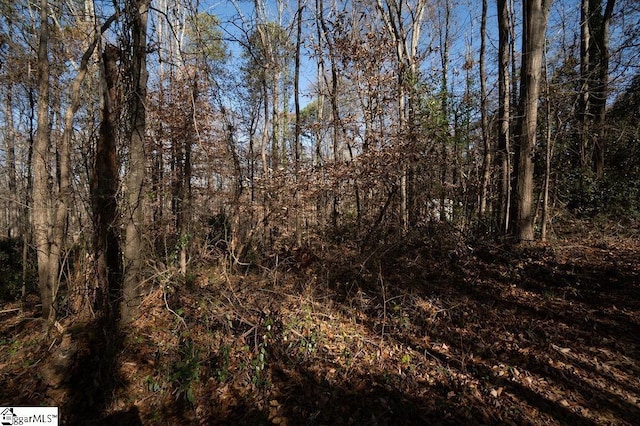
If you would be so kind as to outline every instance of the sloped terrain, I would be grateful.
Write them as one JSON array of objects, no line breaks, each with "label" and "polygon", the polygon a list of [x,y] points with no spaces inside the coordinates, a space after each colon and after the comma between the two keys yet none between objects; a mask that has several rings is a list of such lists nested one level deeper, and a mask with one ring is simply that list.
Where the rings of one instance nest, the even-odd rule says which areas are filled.
[{"label": "sloped terrain", "polygon": [[3,404],[60,405],[67,424],[320,424],[637,424],[640,414],[640,244],[632,237],[606,237],[590,234],[585,237],[561,236],[552,244],[520,248],[478,243],[472,245],[448,243],[438,235],[409,239],[400,244],[363,250],[342,246],[311,253],[282,255],[269,266],[233,273],[220,266],[201,268],[196,278],[180,284],[171,278],[159,279],[143,302],[140,317],[119,335],[104,335],[104,325],[63,319],[58,330],[45,337],[34,301],[24,307],[8,303],[0,309],[0,399]]}]

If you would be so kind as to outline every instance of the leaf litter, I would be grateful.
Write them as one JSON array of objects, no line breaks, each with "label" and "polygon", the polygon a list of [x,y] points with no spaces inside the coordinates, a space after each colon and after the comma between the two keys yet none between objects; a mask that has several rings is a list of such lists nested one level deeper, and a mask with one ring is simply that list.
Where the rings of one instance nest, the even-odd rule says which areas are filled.
[{"label": "leaf litter", "polygon": [[[134,410],[140,424],[409,424],[636,424],[640,414],[640,244],[631,238],[580,240],[565,238],[550,244],[516,248],[489,243],[448,247],[448,253],[436,252],[429,241],[418,239],[368,253],[339,245],[316,253],[315,263],[301,270],[290,266],[234,274],[222,266],[201,267],[194,284],[157,284],[143,300],[140,317],[124,331],[125,338],[116,359],[118,381],[92,418],[105,421],[115,414]],[[62,330],[43,335],[36,299],[24,304],[6,303],[0,321],[0,386],[3,404],[52,405],[75,407],[68,371],[53,368],[64,346],[64,336],[80,328],[71,318],[60,320]],[[76,344],[75,352],[91,351]],[[75,369],[72,359],[63,368]]]}]

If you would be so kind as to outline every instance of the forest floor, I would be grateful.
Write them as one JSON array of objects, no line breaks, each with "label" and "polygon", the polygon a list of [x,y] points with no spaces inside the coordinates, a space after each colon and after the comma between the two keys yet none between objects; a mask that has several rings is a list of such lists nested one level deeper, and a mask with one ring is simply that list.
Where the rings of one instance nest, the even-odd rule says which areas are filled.
[{"label": "forest floor", "polygon": [[365,251],[343,245],[319,251],[275,258],[270,266],[232,273],[220,266],[199,268],[197,276],[182,285],[159,279],[142,302],[141,316],[117,336],[105,335],[99,325],[61,318],[58,331],[44,335],[35,304],[6,303],[0,307],[0,405],[60,405],[63,424],[319,424],[392,425],[403,424],[638,424],[640,417],[640,241],[637,224],[608,224],[600,228],[575,221],[549,243],[517,248],[490,243],[462,244],[441,236],[446,230]]}]

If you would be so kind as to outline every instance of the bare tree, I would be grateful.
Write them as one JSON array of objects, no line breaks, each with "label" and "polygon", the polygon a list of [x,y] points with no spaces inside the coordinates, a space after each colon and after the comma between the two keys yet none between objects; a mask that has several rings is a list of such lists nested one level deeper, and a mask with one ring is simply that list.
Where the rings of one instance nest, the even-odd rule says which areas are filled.
[{"label": "bare tree", "polygon": [[[294,141],[295,161],[295,177],[297,182],[300,177],[301,147],[300,144],[301,128],[300,93],[300,78],[301,56],[302,30],[302,15],[304,8],[302,4],[302,0],[298,0],[296,24],[296,37],[295,60],[294,87],[295,119]],[[301,220],[300,197],[299,190],[296,188],[295,197],[296,202],[295,211],[295,230],[296,242],[299,247],[302,243],[302,227]]]},{"label": "bare tree", "polygon": [[507,233],[510,220],[511,192],[511,157],[510,152],[511,124],[511,89],[509,65],[512,40],[510,36],[511,16],[508,0],[498,0],[498,29],[499,33],[498,62],[498,100],[499,104],[498,113],[498,156],[500,172],[499,215],[499,230],[503,233]]},{"label": "bare tree", "polygon": [[[414,110],[415,98],[415,85],[418,69],[418,47],[420,40],[424,14],[426,9],[427,1],[423,0],[412,2],[402,2],[377,0],[377,7],[386,29],[393,43],[395,49],[397,73],[397,103],[399,133],[412,135],[409,126],[414,124],[409,122],[410,114]],[[408,229],[411,214],[410,207],[413,203],[411,199],[412,191],[410,178],[413,174],[411,165],[404,165],[401,178],[401,214],[402,228],[405,233]],[[447,11],[449,11],[449,6],[447,1]]]},{"label": "bare tree", "polygon": [[47,0],[40,0],[40,24],[37,62],[38,66],[37,130],[34,142],[33,177],[33,206],[32,210],[34,230],[34,240],[37,252],[38,270],[38,281],[43,309],[43,317],[49,321],[53,321],[55,317],[54,303],[57,290],[57,277],[58,259],[51,258],[51,229],[52,177],[50,173],[50,154],[51,146],[49,120],[49,88],[50,67],[48,54],[49,36],[49,25],[48,18],[49,6]]},{"label": "bare tree", "polygon": [[581,128],[580,134],[581,142],[580,150],[582,167],[586,169],[589,162],[587,155],[588,149],[588,139],[592,139],[594,152],[593,161],[593,169],[599,179],[604,175],[605,147],[606,136],[605,131],[606,103],[608,96],[610,54],[609,49],[609,28],[616,0],[607,0],[603,11],[602,6],[602,0],[583,0],[581,7],[581,71],[582,85],[580,97],[580,109],[579,113]]},{"label": "bare tree", "polygon": [[117,229],[117,193],[119,182],[119,173],[116,155],[117,139],[116,131],[117,127],[117,101],[116,88],[118,76],[117,62],[118,58],[118,49],[114,46],[108,46],[102,54],[102,114],[95,154],[95,158],[91,183],[91,190],[94,224],[94,245],[96,268],[96,277],[95,290],[90,293],[91,300],[94,309],[108,315],[114,314],[118,308],[117,303],[120,293],[122,264],[121,266],[120,239]]},{"label": "bare tree", "polygon": [[515,175],[516,175],[515,213],[514,220],[516,237],[518,241],[525,242],[534,240],[534,225],[533,202],[534,176],[533,159],[537,136],[538,103],[542,70],[542,62],[546,30],[549,12],[552,0],[530,0],[525,2],[523,10],[522,64],[521,69],[519,114],[517,127]]},{"label": "bare tree", "polygon": [[19,233],[18,213],[19,205],[19,201],[17,189],[16,156],[15,145],[15,127],[13,117],[13,86],[10,82],[6,87],[5,104],[6,130],[5,131],[6,153],[6,158],[8,170],[8,187],[9,193],[5,210],[6,218],[6,235],[9,239],[18,237]]},{"label": "bare tree", "polygon": [[491,174],[492,150],[490,139],[488,110],[487,87],[486,62],[486,48],[487,36],[486,32],[487,26],[487,11],[488,7],[487,0],[482,0],[481,25],[480,66],[480,73],[481,103],[480,107],[481,111],[481,121],[483,148],[484,147],[482,168],[479,213],[480,220],[484,220],[486,215],[488,194]]},{"label": "bare tree", "polygon": [[125,225],[125,239],[123,248],[124,260],[124,270],[121,311],[122,320],[126,322],[132,318],[133,311],[137,306],[144,262],[144,250],[142,236],[144,221],[143,209],[144,197],[142,193],[144,180],[145,166],[144,144],[146,129],[146,100],[148,75],[146,62],[147,42],[147,24],[150,0],[131,0],[127,6],[127,12],[131,25],[132,48],[131,53],[131,92],[129,96],[129,103],[130,125],[128,137],[129,147],[129,160],[128,175],[126,181],[126,202],[123,210]]}]

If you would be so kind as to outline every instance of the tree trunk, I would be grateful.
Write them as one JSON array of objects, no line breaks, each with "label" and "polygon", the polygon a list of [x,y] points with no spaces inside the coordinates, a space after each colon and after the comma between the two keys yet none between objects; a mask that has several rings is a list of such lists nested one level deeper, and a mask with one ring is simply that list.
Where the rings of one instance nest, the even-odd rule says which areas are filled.
[{"label": "tree trunk", "polygon": [[132,0],[129,6],[132,36],[131,78],[132,90],[130,106],[129,163],[128,177],[126,181],[126,203],[124,211],[125,229],[124,262],[123,296],[121,307],[121,317],[124,322],[131,320],[138,302],[144,257],[142,240],[143,214],[143,198],[142,193],[145,170],[144,146],[146,127],[146,105],[147,83],[148,77],[146,63],[147,37],[147,23],[150,0]]},{"label": "tree trunk", "polygon": [[5,101],[6,133],[5,131],[6,149],[6,159],[8,170],[8,182],[9,196],[7,201],[6,214],[6,236],[10,239],[19,237],[19,225],[18,221],[19,215],[19,200],[17,190],[15,146],[15,131],[13,117],[13,102],[12,97],[13,85],[9,83],[6,89],[7,91]]},{"label": "tree trunk", "polygon": [[593,42],[590,46],[590,58],[596,58],[594,68],[595,83],[592,91],[593,99],[592,105],[593,107],[594,127],[594,170],[598,179],[602,179],[604,175],[604,169],[606,146],[606,130],[605,126],[606,110],[606,104],[608,96],[609,76],[609,62],[610,58],[609,45],[609,25],[613,12],[615,0],[607,0],[605,10],[602,12],[602,0],[592,0],[592,9],[590,13],[590,20],[594,21],[594,25],[589,25],[594,33]]},{"label": "tree trunk", "polygon": [[[580,66],[581,84],[578,106],[580,166],[583,173],[589,169],[591,162],[593,170],[598,178],[603,178],[606,146],[605,133],[606,104],[608,95],[609,75],[609,24],[612,17],[615,0],[607,0],[603,11],[602,6],[602,0],[581,0],[581,42],[580,46],[581,60]],[[591,145],[592,140],[593,152]]]},{"label": "tree trunk", "polygon": [[441,112],[443,119],[442,125],[441,148],[441,174],[440,178],[441,182],[440,195],[440,219],[444,221],[447,216],[446,208],[447,192],[448,169],[449,137],[449,109],[448,76],[449,54],[449,46],[450,18],[451,10],[450,1],[445,0],[445,13],[444,32],[440,27],[441,59]]},{"label": "tree trunk", "polygon": [[546,100],[545,119],[546,123],[545,152],[545,170],[542,197],[542,213],[541,234],[540,238],[542,242],[546,242],[547,238],[547,231],[550,213],[549,198],[549,191],[551,175],[552,145],[551,117],[550,86],[547,61],[545,56],[544,66],[545,74],[545,94]]},{"label": "tree trunk", "polygon": [[[15,131],[13,105],[13,83],[11,80],[10,71],[7,71],[6,78],[5,115],[6,126],[5,128],[6,160],[8,179],[8,185],[9,193],[5,203],[6,236],[8,239],[17,238],[20,233],[20,229],[18,220],[20,216],[19,209],[19,197],[17,191],[17,179],[15,149]],[[14,66],[12,56],[8,54],[6,59],[9,63],[5,65],[11,70]],[[7,31],[7,36],[10,41],[13,36],[13,26],[9,23]],[[0,62],[0,70],[3,64]]]},{"label": "tree trunk", "polygon": [[[59,189],[57,203],[55,211],[55,223],[53,229],[51,256],[57,265],[61,255],[68,226],[68,218],[71,202],[71,146],[74,130],[74,117],[80,105],[81,88],[87,74],[89,64],[101,35],[116,18],[112,15],[101,28],[97,28],[94,38],[87,47],[82,57],[78,72],[71,85],[70,94],[70,101],[66,108],[64,118],[64,125],[59,147]],[[100,205],[99,209],[105,207]]]},{"label": "tree trunk", "polygon": [[181,168],[181,190],[179,195],[180,201],[179,220],[178,233],[180,240],[180,271],[184,278],[187,272],[187,261],[191,215],[192,193],[191,179],[192,175],[192,144],[195,143],[197,131],[196,112],[196,106],[199,94],[197,80],[197,75],[193,76],[192,88],[189,101],[191,105],[190,113],[185,136],[183,142],[183,162]]},{"label": "tree trunk", "polygon": [[116,131],[117,125],[116,90],[118,72],[116,62],[118,58],[117,48],[113,46],[107,46],[102,55],[102,115],[96,149],[95,158],[91,182],[91,188],[94,228],[94,247],[97,279],[95,290],[90,293],[91,302],[94,310],[110,315],[117,315],[118,307],[116,303],[121,295],[121,260],[117,218],[118,165],[116,155]]},{"label": "tree trunk", "polygon": [[[298,0],[296,41],[295,64],[294,87],[295,119],[294,145],[295,157],[295,173],[296,183],[298,183],[300,170],[301,152],[300,140],[301,128],[300,99],[300,65],[302,30],[302,20],[303,6],[301,0]],[[296,186],[295,195],[295,230],[296,242],[299,247],[302,243],[302,215],[299,190]]]},{"label": "tree trunk", "polygon": [[[338,90],[338,72],[333,43],[329,35],[329,31],[326,24],[323,13],[324,7],[322,0],[320,1],[318,6],[320,14],[319,19],[322,33],[327,44],[331,69],[331,84],[329,96],[332,114],[332,136],[333,158],[336,165],[340,159],[339,144],[339,130],[342,126],[339,113]],[[340,200],[337,188],[332,198],[332,206],[331,217],[333,229],[337,230],[339,214]]]},{"label": "tree trunk", "polygon": [[537,133],[538,102],[542,69],[542,61],[546,30],[551,0],[530,0],[525,2],[523,10],[522,64],[521,69],[519,117],[517,127],[516,166],[515,230],[518,241],[525,242],[534,240],[534,225],[533,204],[534,174],[533,159]]},{"label": "tree trunk", "polygon": [[498,119],[499,123],[498,136],[498,147],[500,172],[499,229],[504,235],[509,231],[511,195],[511,176],[510,143],[511,134],[510,129],[511,89],[509,65],[510,59],[510,45],[512,41],[510,37],[510,13],[508,0],[498,0],[499,51],[499,102]]},{"label": "tree trunk", "polygon": [[33,209],[34,241],[37,253],[38,271],[38,281],[42,305],[43,318],[51,322],[55,319],[55,315],[51,274],[52,266],[50,262],[50,235],[51,223],[50,212],[52,189],[50,170],[50,135],[49,112],[49,69],[48,46],[49,37],[48,18],[48,0],[40,0],[40,23],[38,53],[38,84],[37,107],[37,130],[34,142],[33,175]]},{"label": "tree trunk", "polygon": [[589,75],[591,67],[589,59],[589,47],[591,43],[589,27],[589,6],[590,0],[581,0],[580,43],[580,87],[578,103],[578,147],[580,171],[581,175],[586,170],[588,163],[587,159],[588,143],[588,117],[590,94],[590,79]]},{"label": "tree trunk", "polygon": [[484,149],[483,156],[479,213],[480,220],[484,221],[486,217],[487,203],[491,173],[491,166],[492,156],[489,129],[489,125],[487,99],[487,86],[486,81],[487,79],[485,65],[486,59],[485,55],[486,49],[486,41],[487,11],[488,7],[487,0],[482,0],[481,31],[480,62],[481,120],[483,147]]},{"label": "tree trunk", "polygon": [[69,144],[63,138],[59,147],[57,174],[58,188],[56,204],[53,204],[54,195],[54,178],[51,170],[52,164],[51,127],[49,110],[50,96],[50,67],[48,55],[49,30],[48,17],[49,8],[47,0],[42,0],[40,4],[40,22],[38,56],[38,90],[37,131],[34,143],[34,158],[33,209],[34,239],[37,252],[39,285],[43,308],[43,317],[52,323],[55,319],[54,305],[59,285],[59,263],[66,235],[68,197],[70,193],[70,153]]},{"label": "tree trunk", "polygon": [[29,102],[29,139],[26,170],[27,168],[26,190],[24,193],[24,203],[21,210],[22,218],[21,222],[22,234],[22,286],[21,293],[22,301],[26,301],[27,288],[28,266],[28,253],[35,226],[34,213],[32,208],[34,191],[33,190],[33,177],[34,173],[33,166],[33,160],[35,144],[34,119],[35,101],[33,90],[27,90]]}]

